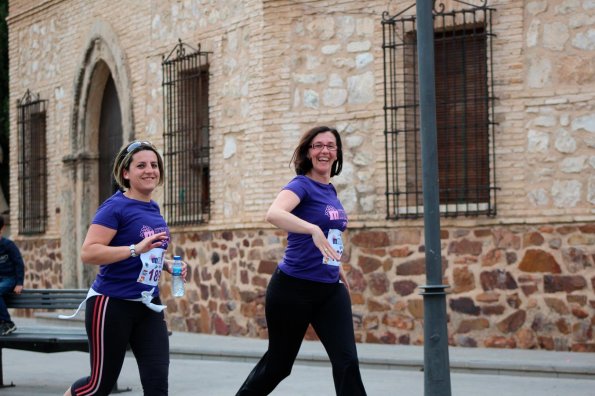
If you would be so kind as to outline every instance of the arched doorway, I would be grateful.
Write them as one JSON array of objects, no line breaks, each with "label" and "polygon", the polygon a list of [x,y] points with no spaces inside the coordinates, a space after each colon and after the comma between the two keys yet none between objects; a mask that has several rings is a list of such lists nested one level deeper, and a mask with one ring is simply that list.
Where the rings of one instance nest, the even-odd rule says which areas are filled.
[{"label": "arched doorway", "polygon": [[[120,102],[111,70],[106,61],[102,59],[97,61],[90,76],[87,103],[84,109],[86,119],[84,132],[85,136],[85,155],[80,158],[78,166],[79,179],[82,183],[79,190],[80,214],[78,221],[78,239],[76,247],[78,256],[81,245],[96,209],[103,201],[113,193],[114,184],[112,180],[111,173],[114,158],[121,146],[123,141],[122,133],[123,129]],[[78,278],[77,287],[89,287],[97,274],[98,266],[87,266],[77,262]]]},{"label": "arched doorway", "polygon": [[105,21],[97,21],[91,29],[76,81],[70,147],[70,153],[63,158],[64,170],[68,174],[67,183],[62,190],[63,208],[61,227],[61,240],[63,260],[62,280],[64,287],[88,287],[95,276],[97,266],[87,266],[80,262],[80,248],[99,203],[113,193],[113,185],[111,175],[113,159],[124,142],[130,140],[134,135],[130,81],[126,65],[126,58],[118,44],[117,36]]},{"label": "arched doorway", "polygon": [[120,107],[120,103],[114,81],[111,75],[109,75],[104,89],[100,115],[98,147],[99,157],[99,176],[98,180],[99,196],[99,203],[101,203],[115,192],[117,188],[112,175],[113,161],[123,143],[122,134],[122,120]]},{"label": "arched doorway", "polygon": [[[84,184],[82,187],[80,229],[80,240],[78,244],[79,249],[97,207],[114,192],[115,184],[112,177],[113,160],[123,143],[123,132],[120,102],[111,71],[105,61],[101,60],[97,62],[91,77],[91,84],[86,111],[88,120],[86,131],[87,149],[90,154],[85,160],[81,171],[85,174],[82,179]],[[96,275],[99,267],[86,265],[81,268],[79,283],[83,287],[90,286]]]}]

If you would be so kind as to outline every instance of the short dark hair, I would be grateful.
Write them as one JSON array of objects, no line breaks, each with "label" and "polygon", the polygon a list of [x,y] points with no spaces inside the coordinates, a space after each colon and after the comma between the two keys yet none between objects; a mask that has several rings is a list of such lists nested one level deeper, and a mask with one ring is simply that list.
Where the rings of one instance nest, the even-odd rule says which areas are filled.
[{"label": "short dark hair", "polygon": [[126,189],[130,188],[129,180],[123,177],[123,170],[129,170],[133,155],[140,151],[147,150],[152,151],[156,154],[158,162],[158,166],[160,173],[160,178],[158,185],[163,185],[164,169],[164,163],[162,157],[153,144],[145,141],[132,141],[121,148],[114,162],[113,175],[114,180],[121,189]]},{"label": "short dark hair", "polygon": [[5,220],[3,215],[0,215],[0,230],[3,226],[4,228],[5,222]]},{"label": "short dark hair", "polygon": [[337,147],[337,158],[331,168],[331,176],[339,175],[342,169],[343,156],[342,153],[342,144],[340,136],[336,129],[325,126],[319,126],[312,128],[303,134],[293,154],[291,161],[293,164],[297,175],[306,175],[313,167],[312,161],[308,156],[308,151],[310,148],[312,140],[319,134],[325,132],[330,132],[335,136]]}]

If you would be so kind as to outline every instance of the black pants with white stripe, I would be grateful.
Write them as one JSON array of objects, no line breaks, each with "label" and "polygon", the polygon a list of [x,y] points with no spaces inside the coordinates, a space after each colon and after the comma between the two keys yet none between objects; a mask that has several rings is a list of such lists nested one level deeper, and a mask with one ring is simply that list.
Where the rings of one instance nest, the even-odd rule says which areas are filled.
[{"label": "black pants with white stripe", "polygon": [[[89,298],[86,303],[85,322],[90,348],[91,375],[77,380],[71,387],[72,396],[86,396],[90,395],[101,396],[110,394],[120,374],[128,345],[129,344],[137,362],[145,396],[168,396],[169,344],[168,334],[163,312],[158,313],[151,310],[141,302],[123,300],[100,295]],[[153,302],[160,304],[157,297]]]}]

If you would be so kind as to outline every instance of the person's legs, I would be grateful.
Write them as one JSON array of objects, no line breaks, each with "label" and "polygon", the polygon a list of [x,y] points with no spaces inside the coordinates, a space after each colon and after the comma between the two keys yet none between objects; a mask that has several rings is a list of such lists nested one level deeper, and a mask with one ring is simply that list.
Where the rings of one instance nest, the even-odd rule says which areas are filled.
[{"label": "person's legs", "polygon": [[109,395],[113,388],[118,378],[123,363],[130,334],[133,319],[129,307],[133,302],[115,299],[100,295],[89,299],[86,304],[85,321],[90,349],[91,375],[80,379],[74,382],[70,389],[70,394],[74,396],[84,396],[91,395],[98,396]]},{"label": "person's legs", "polygon": [[253,369],[235,396],[261,396],[270,394],[279,383],[289,375],[310,321],[310,316],[312,311],[308,289],[308,282],[285,275],[277,269],[273,275],[268,286],[265,305],[265,311],[269,336],[268,350]]},{"label": "person's legs", "polygon": [[[135,323],[131,336],[130,341],[131,348],[137,361],[142,385],[145,396],[168,396],[169,349],[169,343],[167,327],[164,318],[164,314],[155,312],[142,305],[141,307],[144,311],[139,321]],[[161,304],[158,300],[156,303]]]},{"label": "person's legs", "polygon": [[333,376],[336,394],[342,396],[362,396],[366,395],[361,377],[355,341],[350,297],[346,287],[342,284],[329,285],[331,291],[320,303],[312,321],[313,327],[328,353],[333,369]]},{"label": "person's legs", "polygon": [[4,299],[4,295],[12,292],[16,284],[16,278],[12,277],[8,277],[4,278],[0,278],[0,322],[11,322],[11,318],[5,303]]}]

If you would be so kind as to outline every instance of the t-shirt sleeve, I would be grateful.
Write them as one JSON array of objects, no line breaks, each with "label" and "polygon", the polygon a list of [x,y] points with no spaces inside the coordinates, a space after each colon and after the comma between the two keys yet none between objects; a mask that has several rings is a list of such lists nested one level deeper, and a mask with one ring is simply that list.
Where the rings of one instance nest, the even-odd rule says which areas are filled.
[{"label": "t-shirt sleeve", "polygon": [[92,223],[104,226],[111,229],[118,230],[118,212],[113,200],[109,200],[104,202],[98,209],[92,222]]},{"label": "t-shirt sleeve", "polygon": [[288,190],[293,192],[297,195],[301,202],[302,201],[303,201],[307,194],[307,190],[306,185],[299,177],[297,177],[293,179],[282,189],[284,190]]}]

